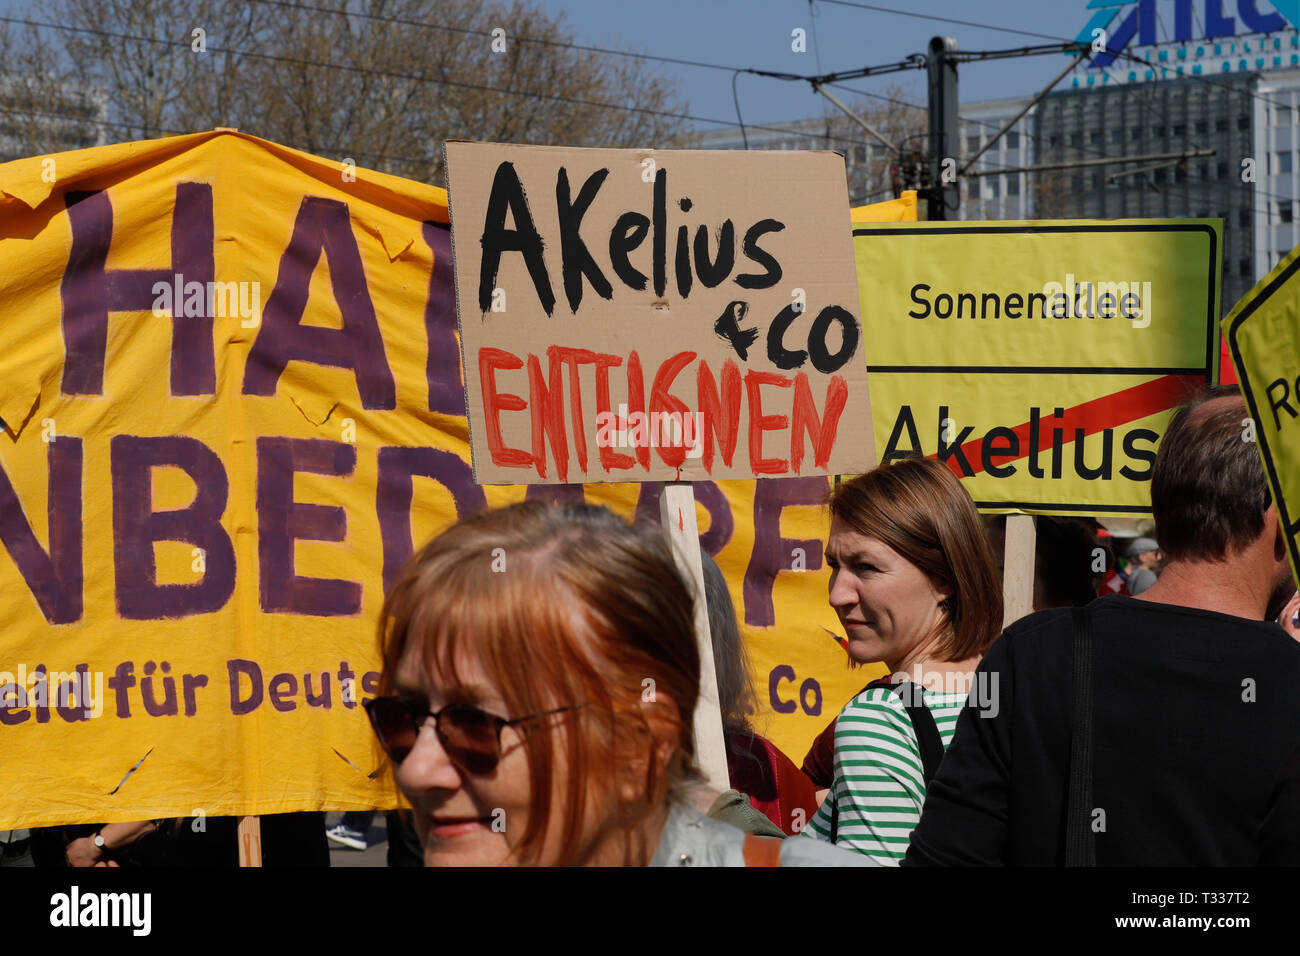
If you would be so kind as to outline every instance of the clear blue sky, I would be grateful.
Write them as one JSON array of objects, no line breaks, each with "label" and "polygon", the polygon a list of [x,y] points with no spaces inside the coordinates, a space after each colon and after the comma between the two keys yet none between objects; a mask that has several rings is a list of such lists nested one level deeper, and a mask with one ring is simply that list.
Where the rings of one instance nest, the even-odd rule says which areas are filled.
[{"label": "clear blue sky", "polygon": [[[804,75],[892,63],[915,51],[923,54],[932,35],[953,36],[962,50],[990,50],[1050,43],[1049,39],[850,7],[818,0],[730,0],[538,0],[551,13],[563,13],[575,42],[728,65],[789,72]],[[1072,40],[1088,21],[1087,0],[876,0],[873,6],[926,15],[966,20]],[[1040,88],[1066,64],[1062,56],[1042,56],[962,66],[959,76],[961,100],[972,101],[1028,94]],[[799,119],[821,114],[824,101],[805,84],[742,75],[738,84],[741,109],[746,123]],[[659,64],[657,70],[677,78],[693,115],[735,122],[730,75],[712,70]],[[883,94],[891,81],[905,88],[908,100],[925,101],[925,71],[910,71],[891,76],[853,81],[852,87]],[[791,52],[791,31],[798,27],[807,31],[807,53]],[[1162,18],[1171,17],[1172,4],[1159,3]]]}]

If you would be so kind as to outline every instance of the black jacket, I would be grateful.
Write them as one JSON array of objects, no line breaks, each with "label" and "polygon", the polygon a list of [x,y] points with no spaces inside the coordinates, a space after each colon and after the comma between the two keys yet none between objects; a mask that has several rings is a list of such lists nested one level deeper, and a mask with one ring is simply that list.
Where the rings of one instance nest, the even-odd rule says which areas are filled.
[{"label": "black jacket", "polygon": [[[1300,864],[1300,647],[1276,624],[1113,595],[1092,603],[1095,648],[1093,813],[1098,866]],[[1038,612],[1010,626],[995,642],[977,671],[977,684],[926,800],[903,865],[1062,865],[1064,858],[1064,829],[1070,744],[1072,620],[1069,609]],[[980,711],[974,697],[993,702]]]}]

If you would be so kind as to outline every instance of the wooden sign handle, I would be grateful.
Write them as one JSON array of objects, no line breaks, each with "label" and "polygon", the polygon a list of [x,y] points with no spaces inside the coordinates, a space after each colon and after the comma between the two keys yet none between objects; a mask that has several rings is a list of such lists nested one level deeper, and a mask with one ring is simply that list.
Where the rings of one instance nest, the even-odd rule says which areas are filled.
[{"label": "wooden sign handle", "polygon": [[241,816],[238,820],[239,867],[262,867],[262,853],[260,827],[260,816]]},{"label": "wooden sign handle", "polygon": [[1036,522],[1033,515],[1014,514],[1008,515],[1006,520],[1003,583],[1004,611],[1003,629],[1032,612],[1035,574]]},{"label": "wooden sign handle", "polygon": [[685,578],[693,583],[699,598],[695,606],[695,629],[700,661],[700,691],[693,718],[696,762],[711,787],[721,792],[730,789],[713,653],[700,550],[695,498],[691,484],[687,482],[664,482],[660,494],[660,518],[679,568]]}]

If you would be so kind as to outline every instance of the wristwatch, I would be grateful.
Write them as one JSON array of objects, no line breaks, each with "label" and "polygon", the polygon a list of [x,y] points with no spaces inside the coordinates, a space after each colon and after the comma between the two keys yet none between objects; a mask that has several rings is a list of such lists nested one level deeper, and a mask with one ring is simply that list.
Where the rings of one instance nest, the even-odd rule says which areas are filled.
[{"label": "wristwatch", "polygon": [[106,850],[105,840],[100,832],[96,832],[92,837],[92,844],[102,851]]}]

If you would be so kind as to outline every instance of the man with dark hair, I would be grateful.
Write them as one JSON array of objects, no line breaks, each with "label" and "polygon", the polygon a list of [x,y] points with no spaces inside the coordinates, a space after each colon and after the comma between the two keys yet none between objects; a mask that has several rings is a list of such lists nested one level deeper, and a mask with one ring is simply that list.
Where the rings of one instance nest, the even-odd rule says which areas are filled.
[{"label": "man with dark hair", "polygon": [[1045,610],[1009,626],[988,651],[975,677],[999,692],[995,707],[966,704],[954,739],[930,788],[903,865],[1059,865],[1068,862],[1104,865],[1211,865],[1300,864],[1300,691],[1300,646],[1272,620],[1293,591],[1285,542],[1239,392],[1216,389],[1177,412],[1161,444],[1152,478],[1152,506],[1166,569],[1140,598],[1115,595],[1099,599],[1086,609]]}]

